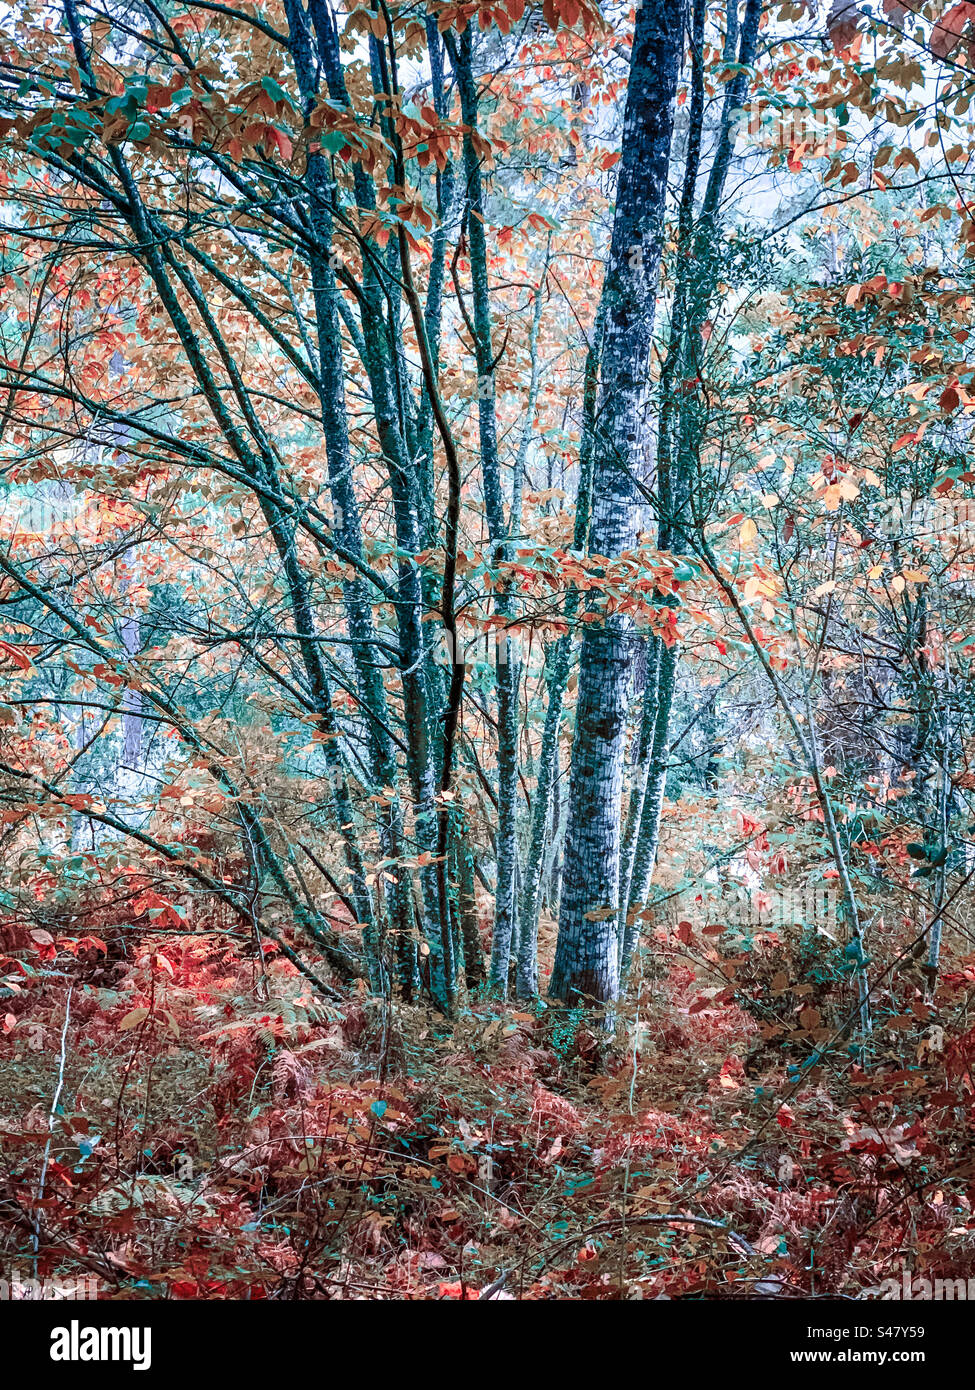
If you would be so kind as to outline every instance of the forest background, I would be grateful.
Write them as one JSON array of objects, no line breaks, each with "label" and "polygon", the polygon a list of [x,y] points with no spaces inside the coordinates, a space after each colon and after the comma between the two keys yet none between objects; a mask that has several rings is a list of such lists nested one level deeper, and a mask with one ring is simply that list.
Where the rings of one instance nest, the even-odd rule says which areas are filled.
[{"label": "forest background", "polygon": [[0,1255],[19,1280],[87,1279],[120,1298],[582,1298],[868,1296],[891,1277],[967,1278],[975,1248],[972,895],[975,770],[975,469],[970,469],[975,4],[730,0],[504,3],[157,0],[17,0],[0,14],[0,671]]}]

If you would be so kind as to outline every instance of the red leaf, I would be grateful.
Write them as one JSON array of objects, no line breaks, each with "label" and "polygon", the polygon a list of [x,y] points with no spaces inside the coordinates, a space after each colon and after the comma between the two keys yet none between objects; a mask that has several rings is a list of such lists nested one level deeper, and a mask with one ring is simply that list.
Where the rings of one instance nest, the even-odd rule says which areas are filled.
[{"label": "red leaf", "polygon": [[931,37],[930,46],[932,53],[939,58],[946,58],[958,44],[966,28],[975,16],[975,5],[969,0],[962,0],[947,11],[933,28]]},{"label": "red leaf", "polygon": [[27,671],[31,671],[31,663],[30,658],[23,653],[19,648],[4,641],[0,641],[0,649],[10,657],[21,670]]}]

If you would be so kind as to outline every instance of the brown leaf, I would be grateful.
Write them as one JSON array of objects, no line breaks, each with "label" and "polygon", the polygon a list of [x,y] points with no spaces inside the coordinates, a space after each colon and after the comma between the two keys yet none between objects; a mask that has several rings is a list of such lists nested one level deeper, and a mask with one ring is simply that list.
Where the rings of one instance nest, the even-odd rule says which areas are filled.
[{"label": "brown leaf", "polygon": [[835,52],[841,57],[848,56],[850,49],[856,38],[861,14],[859,4],[852,0],[833,0],[827,19],[827,27],[831,43]]},{"label": "brown leaf", "polygon": [[148,1016],[149,1010],[144,1007],[139,1007],[129,1012],[121,1021],[119,1025],[119,1031],[128,1031],[135,1027],[140,1023]]}]

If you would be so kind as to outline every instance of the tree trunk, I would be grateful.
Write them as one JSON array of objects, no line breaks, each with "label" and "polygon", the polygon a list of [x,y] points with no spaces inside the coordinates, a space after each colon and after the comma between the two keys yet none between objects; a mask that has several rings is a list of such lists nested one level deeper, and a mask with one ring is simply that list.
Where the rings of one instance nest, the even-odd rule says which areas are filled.
[{"label": "tree trunk", "polygon": [[[657,471],[658,543],[660,550],[686,549],[687,527],[693,524],[693,488],[698,472],[700,434],[698,401],[678,393],[678,382],[701,378],[702,331],[713,298],[719,214],[735,141],[735,115],[746,95],[748,66],[754,57],[764,0],[747,0],[743,24],[738,30],[736,6],[729,6],[725,53],[737,51],[738,71],[725,93],[713,155],[697,225],[694,221],[695,196],[700,164],[705,98],[703,42],[706,0],[693,0],[692,41],[693,76],[691,86],[690,133],[678,223],[678,257],[667,352],[661,373]],[[639,940],[641,910],[646,902],[655,865],[666,782],[670,720],[676,686],[678,650],[653,637],[658,671],[650,762],[642,788],[639,781],[634,789],[640,807],[632,872],[620,910],[621,965],[625,971]],[[631,797],[631,815],[638,813]]]},{"label": "tree trunk", "polygon": [[[516,986],[519,998],[531,998],[538,990],[537,937],[540,891],[545,863],[546,834],[551,820],[551,836],[555,837],[559,819],[554,804],[559,765],[559,739],[564,701],[569,676],[573,641],[571,626],[578,612],[579,590],[572,588],[566,598],[565,617],[571,628],[548,649],[546,685],[547,702],[532,818],[530,843],[527,854],[520,912],[522,928]],[[592,498],[592,474],[600,355],[604,318],[601,306],[594,324],[584,370],[583,411],[573,543],[574,550],[581,553],[587,548]]]},{"label": "tree trunk", "polygon": [[[606,314],[595,457],[591,553],[612,558],[633,547],[636,542],[640,496],[635,480],[647,438],[646,404],[677,82],[683,49],[684,5],[663,0],[644,0],[636,15],[623,135],[618,195],[604,292]],[[565,1003],[612,1000],[617,995],[619,978],[616,924],[619,888],[621,799],[628,716],[632,635],[629,623],[605,604],[602,624],[587,626],[581,644],[578,702],[570,784],[570,805],[558,942],[550,993]]]},{"label": "tree trunk", "polygon": [[[457,77],[465,132],[463,148],[468,214],[468,231],[472,287],[474,342],[478,375],[478,418],[481,467],[488,532],[497,560],[508,558],[508,528],[505,517],[498,443],[483,190],[476,140],[479,110],[477,86],[473,72],[473,29],[470,23],[455,43],[450,35],[444,37]],[[518,667],[504,627],[499,630],[495,668],[497,697],[498,820],[495,913],[489,983],[502,994],[507,993],[512,944],[516,937],[517,821],[517,701]],[[503,617],[510,616],[512,605],[510,589],[502,589],[497,598],[497,612]]]}]

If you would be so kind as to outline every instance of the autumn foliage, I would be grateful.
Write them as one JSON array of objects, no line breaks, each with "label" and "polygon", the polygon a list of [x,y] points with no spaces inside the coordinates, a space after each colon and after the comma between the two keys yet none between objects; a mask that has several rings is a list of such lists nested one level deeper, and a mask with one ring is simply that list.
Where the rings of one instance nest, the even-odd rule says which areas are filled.
[{"label": "autumn foliage", "polygon": [[[975,4],[813,1],[598,6],[590,1],[174,3],[16,2],[0,18],[0,1176],[0,1265],[54,1280],[91,1274],[105,1299],[866,1299],[902,1272],[965,1279],[975,1265],[973,847],[975,824],[975,520],[973,312]],[[650,53],[670,55],[676,87],[655,125],[656,164],[624,117],[648,14]],[[610,821],[605,874],[587,870],[573,826]],[[620,716],[581,709],[597,666]],[[662,168],[655,204],[631,171]],[[606,438],[624,393],[641,404]],[[622,361],[635,322],[646,360]]]}]

